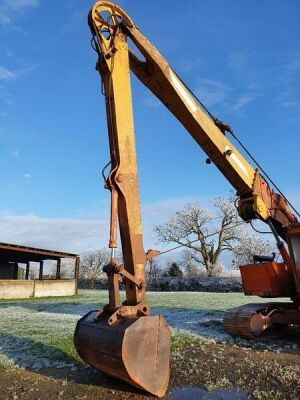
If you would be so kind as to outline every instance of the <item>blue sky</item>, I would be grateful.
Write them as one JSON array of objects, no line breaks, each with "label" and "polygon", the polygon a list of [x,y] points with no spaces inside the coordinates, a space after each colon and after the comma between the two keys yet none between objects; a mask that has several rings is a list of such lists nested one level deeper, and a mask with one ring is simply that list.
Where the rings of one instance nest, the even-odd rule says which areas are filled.
[{"label": "blue sky", "polygon": [[[101,167],[109,160],[104,104],[98,76],[94,69],[96,58],[90,46],[90,34],[87,22],[87,14],[94,2],[83,0],[0,0],[0,134],[1,150],[0,165],[2,189],[0,207],[0,240],[77,251],[103,246],[107,243],[108,198],[100,178]],[[190,0],[184,4],[176,0],[152,1],[124,0],[117,3],[125,8],[140,28],[157,47],[177,72],[213,113],[233,126],[247,146],[255,155],[286,194],[299,206],[300,202],[298,155],[300,140],[300,50],[299,1],[259,0],[249,2],[234,0]],[[134,104],[146,246],[153,246],[152,225],[164,221],[170,212],[190,201],[201,201],[205,203],[215,196],[228,194],[230,186],[216,168],[205,164],[205,155],[176,120],[137,80],[133,77]]]}]

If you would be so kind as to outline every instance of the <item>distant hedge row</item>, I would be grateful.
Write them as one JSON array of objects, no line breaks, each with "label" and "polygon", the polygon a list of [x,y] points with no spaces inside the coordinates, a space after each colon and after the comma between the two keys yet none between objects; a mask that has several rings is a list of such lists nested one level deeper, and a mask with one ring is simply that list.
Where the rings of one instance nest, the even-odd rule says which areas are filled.
[{"label": "distant hedge row", "polygon": [[148,283],[148,290],[155,291],[190,291],[213,292],[242,292],[242,286],[240,277],[209,277],[201,276],[199,277],[193,277],[171,278],[161,277],[154,280]]},{"label": "distant hedge row", "polygon": [[[176,278],[164,277],[160,277],[153,279],[147,283],[147,289],[151,291],[188,291],[211,292],[242,292],[241,278],[237,276],[227,277],[212,277],[201,276],[197,277],[180,277]],[[96,282],[95,289],[107,289],[107,279],[101,279]],[[87,289],[91,288],[90,282],[87,280],[79,280],[79,288]]]}]

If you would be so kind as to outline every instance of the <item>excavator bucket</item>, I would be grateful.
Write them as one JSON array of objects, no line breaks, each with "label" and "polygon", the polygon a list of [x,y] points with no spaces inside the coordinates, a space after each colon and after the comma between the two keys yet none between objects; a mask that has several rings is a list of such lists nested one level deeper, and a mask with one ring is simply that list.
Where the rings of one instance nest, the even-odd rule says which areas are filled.
[{"label": "excavator bucket", "polygon": [[92,311],[78,321],[75,333],[74,341],[76,349],[79,355],[83,360],[94,368],[152,394],[158,397],[163,397],[166,392],[169,379],[170,335],[170,330],[165,320],[162,316],[145,316],[137,318],[129,318],[117,321],[114,325],[108,325],[108,318],[100,320],[95,320],[98,311]]}]

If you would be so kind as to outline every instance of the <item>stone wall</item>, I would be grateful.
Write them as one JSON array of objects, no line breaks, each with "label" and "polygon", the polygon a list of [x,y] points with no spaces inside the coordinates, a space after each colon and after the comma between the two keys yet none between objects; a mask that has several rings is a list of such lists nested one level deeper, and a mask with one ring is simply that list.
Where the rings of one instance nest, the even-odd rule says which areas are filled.
[{"label": "stone wall", "polygon": [[35,280],[35,286],[34,297],[48,297],[67,296],[71,296],[76,294],[76,280]]},{"label": "stone wall", "polygon": [[0,299],[11,299],[26,298],[33,297],[34,295],[34,281],[28,281],[8,280],[0,280]]},{"label": "stone wall", "polygon": [[28,280],[30,281],[22,280],[0,280],[0,299],[15,299],[35,297],[50,297],[67,296],[71,296],[76,294],[77,286],[76,280]]}]

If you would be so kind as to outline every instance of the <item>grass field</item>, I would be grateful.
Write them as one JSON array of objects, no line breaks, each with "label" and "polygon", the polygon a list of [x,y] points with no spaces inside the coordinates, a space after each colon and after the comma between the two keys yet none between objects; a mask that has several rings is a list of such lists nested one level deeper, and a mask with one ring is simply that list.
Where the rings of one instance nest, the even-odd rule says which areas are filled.
[{"label": "grass field", "polygon": [[[15,365],[25,368],[37,369],[50,366],[58,366],[78,360],[73,344],[73,334],[77,320],[88,311],[100,308],[107,302],[107,291],[92,291],[82,290],[77,297],[10,301],[0,301],[0,365],[4,366]],[[199,335],[204,339],[220,342],[235,343],[242,345],[250,345],[239,339],[233,339],[223,331],[222,319],[224,311],[228,308],[248,303],[250,299],[239,293],[213,293],[179,292],[164,293],[154,292],[148,294],[148,300],[153,308],[153,314],[163,314],[174,331],[181,330]],[[262,301],[260,298],[254,301]],[[276,347],[275,343],[270,345]]]},{"label": "grass field", "polygon": [[[251,302],[263,302],[258,298],[248,298],[239,293],[216,293],[174,292],[162,293],[148,293],[148,300],[152,308],[153,314],[163,314],[172,328],[173,339],[172,348],[172,361],[177,384],[201,384],[208,389],[212,390],[234,385],[251,392],[254,399],[290,399],[283,388],[287,385],[297,386],[300,392],[299,367],[299,340],[294,338],[263,341],[259,343],[238,339],[234,339],[224,332],[222,323],[223,313],[229,308]],[[77,370],[82,365],[76,354],[73,344],[73,334],[77,320],[88,311],[95,310],[107,303],[107,291],[80,291],[78,297],[6,301],[0,301],[0,369],[8,371],[18,367],[38,372],[48,368],[58,370],[66,368]],[[265,375],[269,381],[274,374],[277,390],[274,394],[270,388],[264,396],[264,382],[259,380]],[[254,368],[252,385],[258,386],[249,390],[248,373],[251,377],[251,368]],[[219,373],[213,363],[224,366]],[[241,367],[234,372],[235,365],[238,365],[240,359]],[[181,371],[183,362],[186,367]],[[272,363],[267,361],[272,356]]]}]

